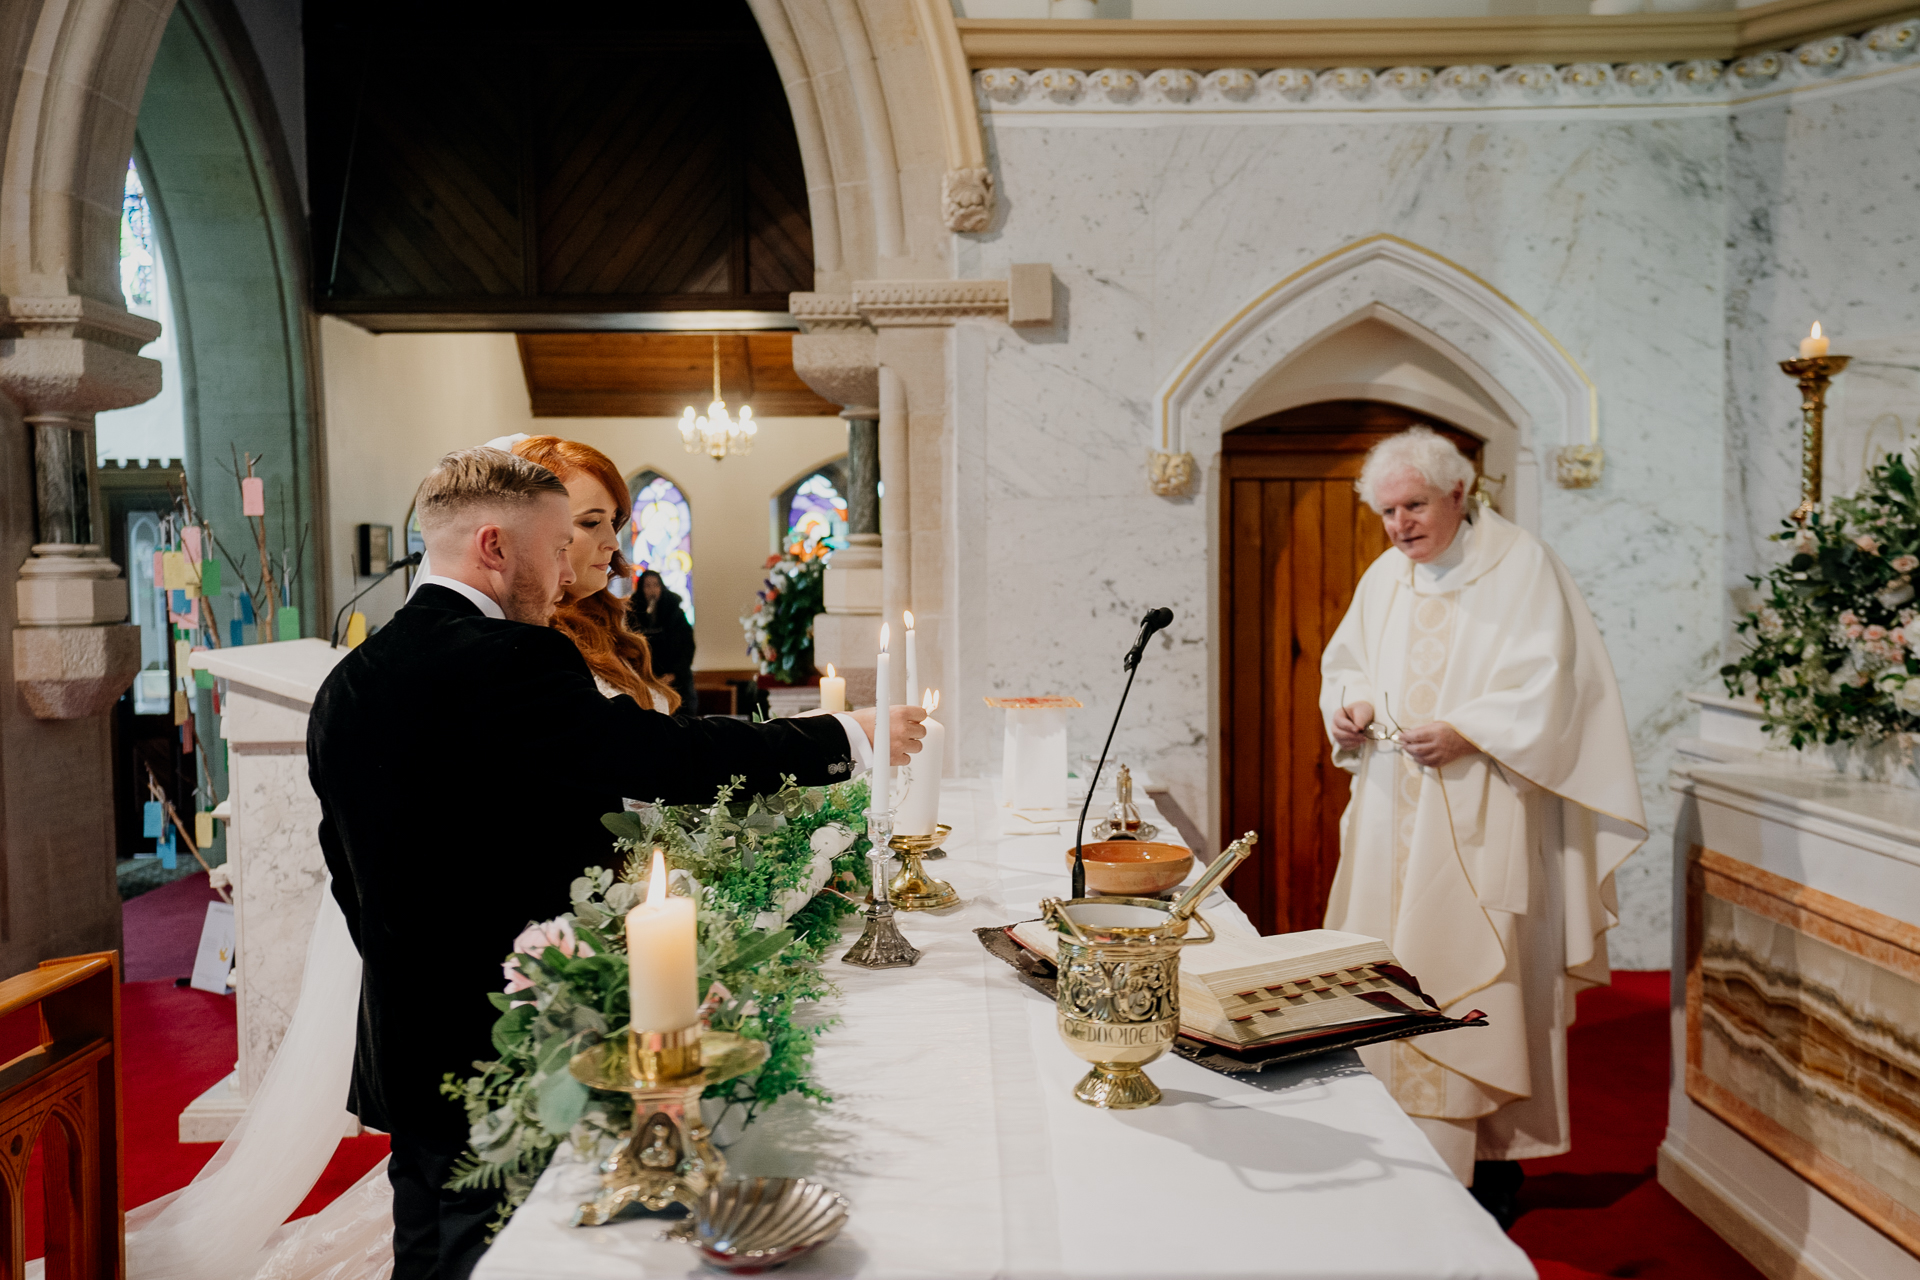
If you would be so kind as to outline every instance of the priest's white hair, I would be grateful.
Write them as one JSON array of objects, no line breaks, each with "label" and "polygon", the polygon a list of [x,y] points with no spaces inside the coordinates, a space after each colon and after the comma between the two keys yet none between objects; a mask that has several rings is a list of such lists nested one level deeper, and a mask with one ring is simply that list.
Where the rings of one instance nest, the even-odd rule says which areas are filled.
[{"label": "priest's white hair", "polygon": [[1449,491],[1457,484],[1465,484],[1470,491],[1477,476],[1473,465],[1450,440],[1425,426],[1415,426],[1375,444],[1367,454],[1355,487],[1363,502],[1377,511],[1376,490],[1382,481],[1403,470],[1413,470],[1435,489]]}]

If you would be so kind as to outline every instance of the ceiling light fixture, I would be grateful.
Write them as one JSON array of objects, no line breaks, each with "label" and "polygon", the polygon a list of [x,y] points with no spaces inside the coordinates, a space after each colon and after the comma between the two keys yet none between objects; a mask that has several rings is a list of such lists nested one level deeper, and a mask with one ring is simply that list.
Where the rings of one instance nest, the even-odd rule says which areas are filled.
[{"label": "ceiling light fixture", "polygon": [[693,406],[687,406],[678,425],[687,451],[704,453],[718,461],[729,455],[744,455],[750,453],[757,430],[750,406],[742,406],[737,421],[731,417],[722,398],[717,333],[713,337],[713,398],[705,416],[697,416]]}]

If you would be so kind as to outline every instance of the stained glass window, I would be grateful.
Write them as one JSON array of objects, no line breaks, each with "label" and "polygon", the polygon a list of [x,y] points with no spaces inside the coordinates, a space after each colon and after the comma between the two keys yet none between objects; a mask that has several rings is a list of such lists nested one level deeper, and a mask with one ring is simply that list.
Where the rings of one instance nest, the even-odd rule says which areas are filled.
[{"label": "stained glass window", "polygon": [[685,497],[674,483],[655,472],[644,472],[634,486],[633,519],[629,526],[627,559],[638,569],[652,569],[659,573],[666,588],[679,595],[690,623],[695,618],[691,576],[691,511]]},{"label": "stained glass window", "polygon": [[155,303],[154,277],[155,249],[151,210],[137,169],[130,159],[124,188],[120,262],[122,290],[129,308],[140,314]]},{"label": "stained glass window", "polygon": [[831,539],[843,540],[848,518],[847,502],[826,472],[816,472],[797,485],[788,508],[786,540],[789,546]]}]

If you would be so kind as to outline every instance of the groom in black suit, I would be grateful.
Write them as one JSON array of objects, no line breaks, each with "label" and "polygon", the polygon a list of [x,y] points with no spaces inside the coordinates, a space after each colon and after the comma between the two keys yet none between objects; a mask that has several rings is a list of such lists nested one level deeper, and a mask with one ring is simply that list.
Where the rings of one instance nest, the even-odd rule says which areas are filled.
[{"label": "groom in black suit", "polygon": [[[390,623],[339,663],[315,698],[308,735],[309,775],[322,806],[320,840],[338,900],[363,960],[362,996],[349,1108],[367,1125],[392,1135],[396,1280],[464,1280],[478,1259],[500,1192],[450,1192],[444,1185],[468,1135],[463,1110],[437,1092],[445,1074],[469,1075],[475,1061],[494,1057],[487,989],[502,985],[501,960],[528,921],[565,911],[571,879],[614,856],[600,817],[629,797],[679,804],[708,802],[729,778],[744,775],[748,793],[773,791],[787,773],[806,786],[845,781],[869,760],[873,712],[750,723],[668,716],[601,694],[575,644],[547,624],[570,573],[567,550],[573,531],[565,487],[548,470],[508,453],[483,447],[446,456],[422,485],[416,502],[434,570]],[[893,742],[917,751],[921,713],[894,707]]]}]

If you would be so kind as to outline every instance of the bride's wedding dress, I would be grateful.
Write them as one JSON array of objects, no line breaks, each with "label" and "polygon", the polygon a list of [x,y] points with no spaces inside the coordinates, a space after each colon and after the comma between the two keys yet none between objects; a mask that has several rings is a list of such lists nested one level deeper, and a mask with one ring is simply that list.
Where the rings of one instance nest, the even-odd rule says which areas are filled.
[{"label": "bride's wedding dress", "polygon": [[[309,945],[300,994],[288,1031],[238,1127],[188,1186],[126,1213],[128,1280],[387,1280],[393,1269],[392,1192],[385,1159],[321,1211],[290,1223],[286,1221],[320,1179],[350,1118],[344,1109],[352,1069],[360,992],[361,961],[329,883],[324,889]],[[600,682],[608,697],[619,692]]]}]

